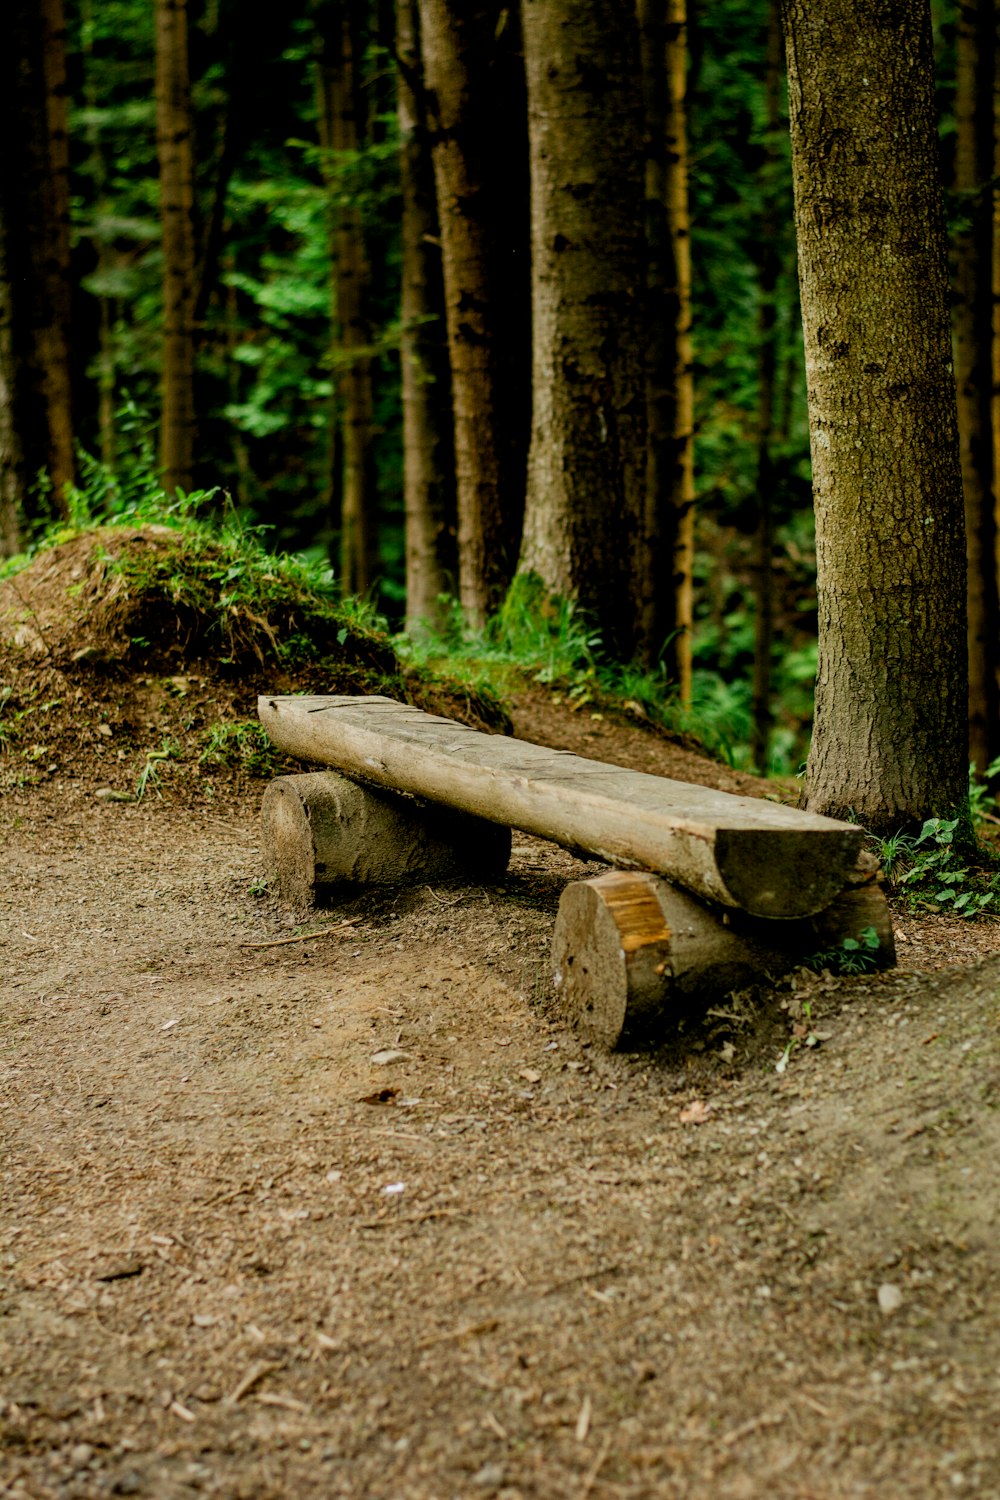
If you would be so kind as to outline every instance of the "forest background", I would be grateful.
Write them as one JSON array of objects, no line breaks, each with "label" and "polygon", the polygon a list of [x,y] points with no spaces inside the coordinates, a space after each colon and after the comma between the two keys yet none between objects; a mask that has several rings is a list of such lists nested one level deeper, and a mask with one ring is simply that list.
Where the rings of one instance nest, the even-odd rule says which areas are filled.
[{"label": "forest background", "polygon": [[[475,630],[514,641],[517,622],[568,640],[581,696],[598,660],[616,658],[625,695],[697,729],[736,764],[794,773],[806,757],[816,663],[815,545],[784,68],[778,7],[763,0],[621,4],[448,5],[441,0],[294,0],[256,27],[233,0],[15,1],[0,81],[7,152],[0,182],[0,513],[4,554],[16,554],[56,520],[137,514],[159,494],[266,531],[272,546],[306,554],[331,585],[426,639],[455,643]],[[996,760],[996,579],[992,489],[995,410],[994,7],[934,6],[940,158],[950,227],[966,504],[988,558],[985,678],[994,684],[971,748],[981,769]],[[560,148],[594,159],[594,195],[580,206],[580,238],[595,238],[608,326],[634,354],[645,409],[603,381],[600,346],[582,358],[576,385],[612,448],[642,444],[638,536],[622,531],[601,454],[567,446],[559,411],[542,412],[531,364],[554,271],[531,240],[530,175],[568,169]],[[559,140],[544,139],[544,90],[556,41],[544,28],[572,25],[577,52],[592,62],[573,81],[577,121]],[[610,232],[636,208],[627,194],[642,193],[642,245]],[[557,470],[590,476],[569,496],[537,457],[543,446]]]}]

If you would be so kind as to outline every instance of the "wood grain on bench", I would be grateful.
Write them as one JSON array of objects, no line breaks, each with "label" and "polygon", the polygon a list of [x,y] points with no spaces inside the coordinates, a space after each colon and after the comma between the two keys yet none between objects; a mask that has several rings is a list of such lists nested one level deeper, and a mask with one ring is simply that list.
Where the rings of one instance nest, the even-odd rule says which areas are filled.
[{"label": "wood grain on bench", "polygon": [[823,910],[847,884],[861,850],[861,828],[768,801],[738,796],[609,765],[510,738],[486,734],[383,697],[264,696],[258,700],[259,716],[275,746],[291,755],[337,768],[358,780],[411,793],[544,838],[618,866],[660,872],[708,899],[764,917],[797,919]]}]

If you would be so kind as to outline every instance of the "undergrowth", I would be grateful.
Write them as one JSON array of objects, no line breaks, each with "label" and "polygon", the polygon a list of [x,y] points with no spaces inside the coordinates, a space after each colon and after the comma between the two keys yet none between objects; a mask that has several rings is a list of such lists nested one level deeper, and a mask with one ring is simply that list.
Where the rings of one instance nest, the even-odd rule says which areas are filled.
[{"label": "undergrowth", "polygon": [[436,629],[424,627],[418,635],[397,637],[396,646],[406,662],[447,673],[478,688],[504,696],[526,679],[552,689],[554,702],[563,702],[572,710],[597,712],[611,706],[676,733],[688,734],[729,764],[740,763],[740,736],[745,732],[741,703],[713,673],[696,672],[692,705],[684,706],[661,658],[652,668],[612,661],[603,654],[600,635],[570,601],[550,598],[538,578],[517,577],[499,611],[481,628],[468,626],[458,601],[447,600],[444,624]]},{"label": "undergrowth", "polygon": [[[925,821],[916,836],[901,832],[874,843],[888,887],[904,899],[913,911],[947,912],[967,918],[1000,915],[1000,859],[994,849],[981,841],[971,858],[962,835],[963,819],[932,818]],[[1000,759],[987,768],[983,780],[976,777],[974,767],[970,776],[969,810],[977,836],[981,837],[987,822],[995,822],[994,803],[987,786],[1000,774]]]}]

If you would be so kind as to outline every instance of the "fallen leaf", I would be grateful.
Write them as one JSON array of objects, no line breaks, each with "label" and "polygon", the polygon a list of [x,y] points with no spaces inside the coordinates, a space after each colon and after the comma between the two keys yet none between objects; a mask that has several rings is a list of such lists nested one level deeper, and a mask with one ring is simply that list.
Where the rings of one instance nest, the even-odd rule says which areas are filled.
[{"label": "fallen leaf", "polygon": [[541,1081],[541,1074],[535,1070],[528,1068],[524,1068],[519,1071],[518,1076],[522,1079],[530,1084],[536,1084]]},{"label": "fallen leaf", "polygon": [[679,1114],[679,1123],[688,1124],[699,1124],[706,1123],[710,1117],[712,1110],[712,1105],[702,1100],[695,1100]]},{"label": "fallen leaf", "polygon": [[387,1087],[360,1098],[359,1102],[375,1105],[386,1104],[391,1104],[397,1097],[399,1090],[393,1087]]}]

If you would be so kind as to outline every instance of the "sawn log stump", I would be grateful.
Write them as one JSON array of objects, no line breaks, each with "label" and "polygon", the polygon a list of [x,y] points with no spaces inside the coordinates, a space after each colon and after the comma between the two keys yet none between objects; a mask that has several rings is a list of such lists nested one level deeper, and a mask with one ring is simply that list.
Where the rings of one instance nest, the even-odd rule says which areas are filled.
[{"label": "sawn log stump", "polygon": [[498,879],[508,867],[511,844],[510,830],[472,816],[379,789],[364,787],[332,771],[278,777],[266,789],[261,808],[262,849],[283,899],[296,906],[324,903],[345,887],[401,885],[421,881],[461,878],[478,882]]},{"label": "sawn log stump", "polygon": [[567,886],[556,919],[552,953],[554,982],[563,1010],[584,1035],[610,1048],[638,1041],[670,1026],[671,1016],[693,1004],[706,1005],[752,983],[782,975],[814,955],[873,928],[879,941],[871,955],[876,968],[889,967],[896,961],[891,920],[885,897],[869,869],[859,868],[855,881],[817,917],[795,921],[756,919],[710,907],[657,876],[643,872],[615,871]]}]

